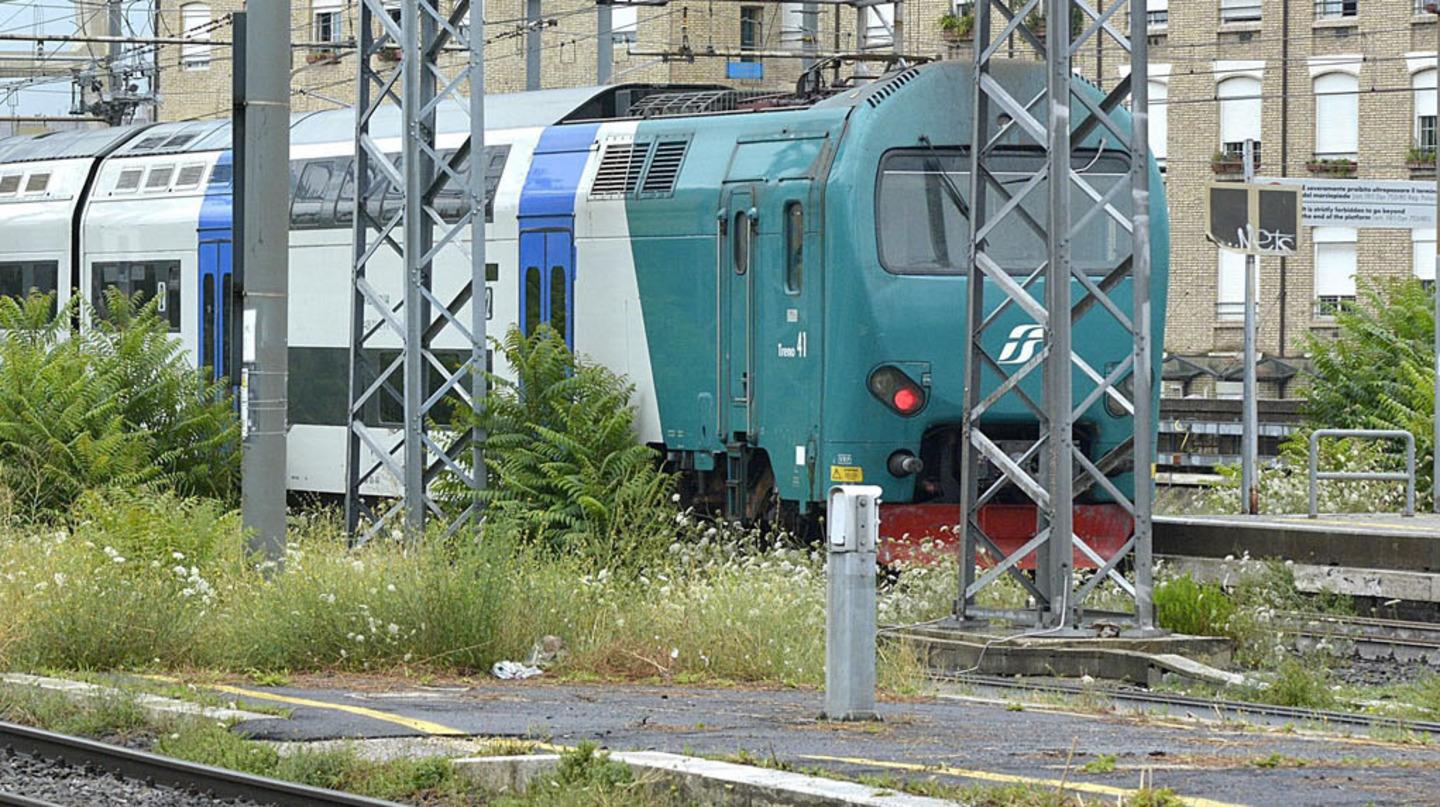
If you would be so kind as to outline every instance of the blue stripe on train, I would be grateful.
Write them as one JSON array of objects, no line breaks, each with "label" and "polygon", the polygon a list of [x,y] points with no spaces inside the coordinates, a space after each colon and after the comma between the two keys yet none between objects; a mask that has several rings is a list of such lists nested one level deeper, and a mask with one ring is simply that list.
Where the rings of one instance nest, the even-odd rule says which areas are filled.
[{"label": "blue stripe on train", "polygon": [[576,272],[574,242],[574,215],[579,182],[590,157],[599,124],[550,127],[544,130],[537,145],[520,197],[518,208],[519,245],[519,326],[528,335],[539,323],[548,323],[560,333],[570,347],[574,348],[573,321]]},{"label": "blue stripe on train", "polygon": [[201,208],[197,228],[199,249],[198,262],[198,344],[197,366],[211,366],[217,379],[228,374],[229,356],[229,319],[233,306],[232,280],[233,262],[233,228],[232,195],[233,177],[232,152],[226,151],[220,155],[211,176]]}]

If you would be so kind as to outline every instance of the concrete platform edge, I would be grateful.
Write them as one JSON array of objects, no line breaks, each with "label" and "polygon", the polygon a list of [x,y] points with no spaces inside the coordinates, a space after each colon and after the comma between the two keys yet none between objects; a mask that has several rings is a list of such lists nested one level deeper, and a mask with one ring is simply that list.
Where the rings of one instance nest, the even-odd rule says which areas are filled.
[{"label": "concrete platform edge", "polygon": [[[802,805],[806,807],[821,807],[825,805],[863,805],[867,807],[940,807],[954,802],[884,790],[857,783],[662,752],[612,752],[609,757],[643,773],[658,774],[661,779],[697,801],[712,805]],[[453,760],[457,772],[476,784],[496,792],[523,793],[534,780],[551,772],[559,762],[559,755],[529,755],[505,757],[479,757]]]}]

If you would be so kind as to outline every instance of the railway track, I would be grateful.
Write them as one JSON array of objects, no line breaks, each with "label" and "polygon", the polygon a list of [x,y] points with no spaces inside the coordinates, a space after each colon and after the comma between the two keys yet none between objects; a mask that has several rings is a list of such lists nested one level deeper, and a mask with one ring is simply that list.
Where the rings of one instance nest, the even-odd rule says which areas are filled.
[{"label": "railway track", "polygon": [[1226,720],[1245,720],[1280,726],[1299,724],[1351,728],[1367,731],[1378,729],[1404,731],[1440,736],[1440,722],[1424,721],[1340,711],[1281,706],[1242,701],[1209,698],[1137,689],[1100,689],[1066,681],[1025,681],[1006,677],[968,674],[947,674],[931,672],[931,678],[942,682],[960,684],[979,692],[1003,693],[1021,691],[1077,696],[1097,696],[1134,711],[1150,714],[1161,713],[1177,716]]},{"label": "railway track", "polygon": [[[161,787],[180,792],[184,804],[219,802],[287,807],[399,807],[396,803],[187,762],[146,752],[8,723],[0,722],[0,772],[4,771],[7,760],[21,755],[100,775],[106,774],[148,788]],[[57,807],[58,803],[0,789],[0,804],[21,807]]]},{"label": "railway track", "polygon": [[1399,662],[1418,662],[1440,669],[1440,623],[1306,613],[1284,614],[1285,631],[1295,637],[1302,650],[1324,642],[1338,649],[1351,648],[1359,657],[1371,660],[1393,660]]}]

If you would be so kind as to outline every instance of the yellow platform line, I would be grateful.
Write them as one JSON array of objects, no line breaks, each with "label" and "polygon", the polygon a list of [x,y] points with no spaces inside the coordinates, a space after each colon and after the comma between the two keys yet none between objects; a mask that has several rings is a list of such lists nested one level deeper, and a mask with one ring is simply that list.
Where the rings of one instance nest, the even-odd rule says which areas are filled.
[{"label": "yellow platform line", "polygon": [[[417,719],[365,707],[330,702],[220,684],[195,684],[201,687],[223,693],[299,706],[337,711],[397,725],[432,736],[470,736],[469,732],[429,721]],[[145,676],[153,679],[173,683],[182,683],[180,679],[164,676]]]},{"label": "yellow platform line", "polygon": [[[922,773],[937,773],[949,776],[1005,784],[1034,785],[1051,788],[1058,788],[1097,795],[1126,798],[1137,794],[1137,790],[1094,783],[1032,777],[942,766],[930,766],[919,764],[861,758],[818,755],[800,755],[804,759],[821,762],[828,762]],[[1178,796],[1179,801],[1191,807],[1244,807],[1233,803],[1193,797]]]}]

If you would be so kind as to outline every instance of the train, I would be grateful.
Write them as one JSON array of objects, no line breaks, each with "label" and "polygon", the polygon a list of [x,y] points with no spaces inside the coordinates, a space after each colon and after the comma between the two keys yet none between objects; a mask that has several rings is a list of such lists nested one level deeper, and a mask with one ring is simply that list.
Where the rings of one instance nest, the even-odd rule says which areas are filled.
[{"label": "train", "polygon": [[[969,194],[972,67],[952,61],[896,68],[871,81],[808,92],[760,92],[722,87],[628,84],[486,96],[486,318],[490,334],[548,324],[578,353],[623,374],[634,384],[637,437],[659,450],[693,502],[745,519],[814,517],[834,483],[870,483],[883,489],[882,531],[892,539],[942,536],[959,520],[969,224],[965,207],[947,189]],[[151,298],[199,367],[226,376],[233,306],[233,156],[229,121],[210,119],[0,139],[0,294],[48,291],[63,305],[76,293],[96,303],[108,287]],[[293,115],[290,132],[289,489],[330,496],[344,492],[354,197],[354,111],[344,108]],[[1077,323],[1076,346],[1092,367],[1109,370],[1129,356],[1131,339],[1103,306],[1092,306]],[[1077,269],[1103,276],[1129,254],[1130,234],[1101,214],[1073,241]],[[1077,506],[1077,532],[1107,554],[1129,536],[1129,517],[1098,485]],[[1152,333],[1163,333],[1169,250],[1164,185],[1151,161]],[[1082,417],[1075,439],[1093,461],[1132,437],[1132,419],[1102,396]],[[1129,181],[1129,154],[1098,126],[1077,152],[1077,165],[1098,188]],[[988,350],[1002,364],[1023,364],[1038,346],[1041,332],[1013,305],[999,315]],[[987,533],[1016,546],[1035,532],[1035,512],[1017,495],[987,505]],[[1001,264],[1020,278],[1044,256],[1044,242],[1017,225],[991,237]],[[1011,395],[986,414],[1004,449],[1036,438],[1035,416]],[[1043,68],[1021,62],[997,65],[996,76],[1018,97],[1037,97],[1045,85]],[[1042,153],[1017,141],[1000,149],[1003,181],[1022,181],[1041,166]],[[468,132],[468,115],[456,108],[439,114],[438,147],[458,149]],[[371,124],[381,148],[400,150],[399,116],[389,109]],[[458,287],[470,270],[458,257],[435,266],[436,286]],[[1133,469],[1120,467],[1110,479],[1121,492],[1136,484]],[[364,492],[379,496],[398,493],[377,477]],[[1079,400],[1095,383],[1077,371],[1073,383]],[[1110,292],[1122,308],[1131,298],[1126,280]],[[381,427],[399,425],[399,412],[374,412]],[[1033,196],[1032,216],[1045,221],[1044,193]],[[1001,299],[990,283],[985,305],[993,311]]]}]

